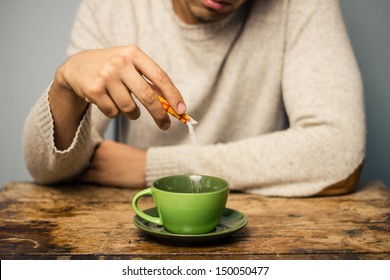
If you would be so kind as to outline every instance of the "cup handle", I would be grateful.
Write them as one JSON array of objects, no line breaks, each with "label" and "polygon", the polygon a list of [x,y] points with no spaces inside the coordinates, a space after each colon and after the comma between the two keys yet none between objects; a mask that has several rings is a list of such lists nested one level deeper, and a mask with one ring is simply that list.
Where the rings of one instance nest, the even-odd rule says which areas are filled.
[{"label": "cup handle", "polygon": [[154,217],[144,213],[144,212],[139,209],[137,203],[140,198],[145,195],[152,195],[152,190],[150,187],[137,193],[134,197],[132,201],[132,206],[136,214],[145,220],[158,225],[163,225],[163,221],[162,221],[161,217]]}]

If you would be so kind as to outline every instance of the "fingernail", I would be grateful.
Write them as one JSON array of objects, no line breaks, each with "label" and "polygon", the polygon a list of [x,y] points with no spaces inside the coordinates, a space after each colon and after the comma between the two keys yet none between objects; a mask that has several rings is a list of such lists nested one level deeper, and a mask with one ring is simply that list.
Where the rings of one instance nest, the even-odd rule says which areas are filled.
[{"label": "fingernail", "polygon": [[186,107],[184,103],[179,103],[177,106],[177,112],[178,114],[182,114],[185,113],[186,109]]},{"label": "fingernail", "polygon": [[163,123],[163,125],[161,127],[162,130],[168,130],[170,127],[170,122],[167,122]]}]

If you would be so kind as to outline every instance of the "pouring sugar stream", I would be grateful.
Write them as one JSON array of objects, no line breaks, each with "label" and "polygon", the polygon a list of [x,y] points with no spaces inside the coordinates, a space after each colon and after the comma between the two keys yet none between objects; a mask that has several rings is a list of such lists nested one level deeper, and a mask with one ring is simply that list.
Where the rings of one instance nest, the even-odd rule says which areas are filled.
[{"label": "pouring sugar stream", "polygon": [[[168,113],[185,124],[187,125],[190,139],[190,142],[192,146],[196,146],[197,144],[194,128],[194,126],[198,124],[198,122],[188,115],[186,114],[182,114],[180,115],[175,112],[169,104],[167,100],[160,96],[158,96],[158,97],[164,108]],[[197,175],[191,175],[192,185],[192,187],[195,192],[199,192],[199,191],[201,187],[201,176]],[[196,157],[194,160],[197,161]]]}]

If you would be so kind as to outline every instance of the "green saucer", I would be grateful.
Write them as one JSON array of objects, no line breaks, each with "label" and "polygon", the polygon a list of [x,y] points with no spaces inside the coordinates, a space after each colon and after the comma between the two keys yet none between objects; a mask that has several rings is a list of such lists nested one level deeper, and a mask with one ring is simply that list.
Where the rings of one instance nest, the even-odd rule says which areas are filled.
[{"label": "green saucer", "polygon": [[[221,218],[219,223],[214,231],[203,234],[176,234],[166,231],[163,226],[159,226],[149,222],[136,215],[133,220],[134,224],[141,230],[164,242],[176,244],[189,244],[204,243],[212,241],[221,239],[230,235],[238,231],[244,227],[247,223],[247,219],[245,215],[237,211],[232,209],[226,208]],[[156,207],[142,211],[149,215],[156,217],[158,216]]]}]

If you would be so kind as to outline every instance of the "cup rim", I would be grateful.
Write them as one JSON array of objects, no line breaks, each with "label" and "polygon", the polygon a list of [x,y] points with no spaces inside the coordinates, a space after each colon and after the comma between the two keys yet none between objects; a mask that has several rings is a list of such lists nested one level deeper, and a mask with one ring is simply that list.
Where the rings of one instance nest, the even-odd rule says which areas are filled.
[{"label": "cup rim", "polygon": [[[206,195],[213,194],[226,191],[226,189],[230,190],[230,183],[226,180],[222,178],[215,176],[206,175],[196,174],[183,174],[181,175],[173,175],[161,177],[153,181],[150,187],[155,189],[161,192],[173,194],[172,193],[188,196],[189,195]],[[169,191],[160,189],[155,186],[154,185],[156,181],[168,178],[175,177],[188,177],[190,176],[198,176],[212,178],[221,180],[225,182],[226,182],[227,185],[223,188],[218,190],[208,192],[196,193],[186,193]]]}]

